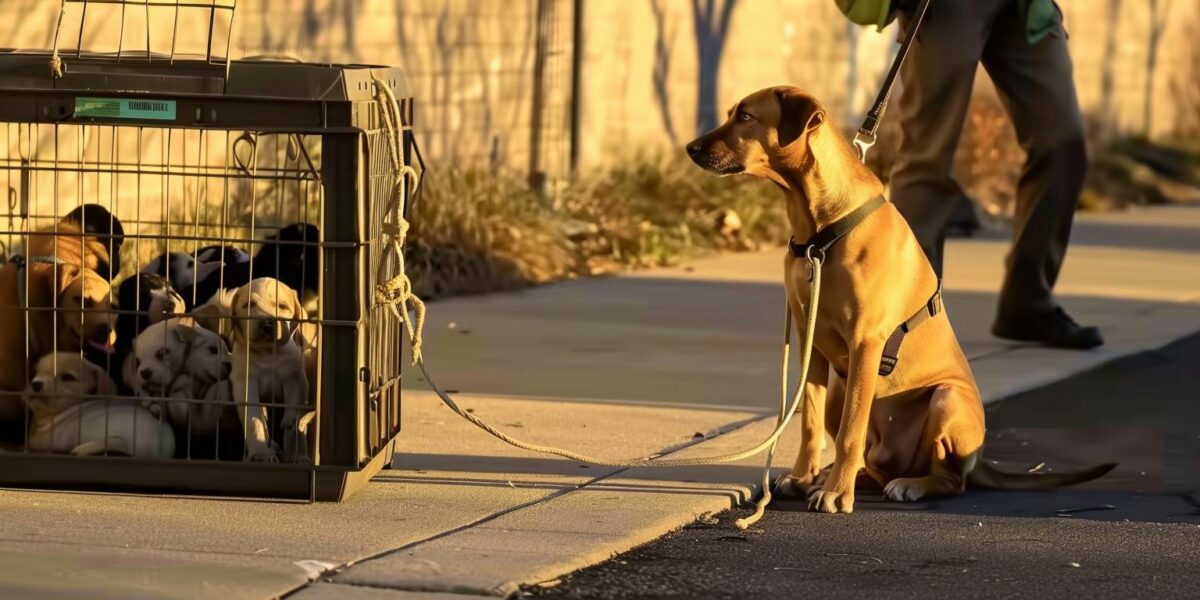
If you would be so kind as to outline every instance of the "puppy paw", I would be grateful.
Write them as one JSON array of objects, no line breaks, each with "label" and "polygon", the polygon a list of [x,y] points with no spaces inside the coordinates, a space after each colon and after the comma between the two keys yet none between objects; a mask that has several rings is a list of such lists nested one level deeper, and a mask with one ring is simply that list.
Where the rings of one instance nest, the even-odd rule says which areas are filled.
[{"label": "puppy paw", "polygon": [[263,451],[261,452],[255,452],[247,455],[247,462],[264,463],[280,463],[279,456],[275,453],[270,451]]},{"label": "puppy paw", "polygon": [[840,491],[821,489],[810,496],[809,505],[809,511],[828,513],[849,513],[853,512],[854,497],[853,491]]},{"label": "puppy paw", "polygon": [[920,500],[926,496],[926,490],[919,480],[912,478],[900,478],[890,481],[884,488],[884,498],[895,501],[908,502]]}]

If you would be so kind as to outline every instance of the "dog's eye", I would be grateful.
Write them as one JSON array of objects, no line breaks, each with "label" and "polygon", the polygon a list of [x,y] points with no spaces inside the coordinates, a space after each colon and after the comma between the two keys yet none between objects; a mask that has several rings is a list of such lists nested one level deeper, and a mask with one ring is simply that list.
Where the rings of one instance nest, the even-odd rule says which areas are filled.
[{"label": "dog's eye", "polygon": [[753,117],[748,113],[744,112],[740,112],[737,116],[738,121],[747,122],[753,120]]},{"label": "dog's eye", "polygon": [[276,306],[281,310],[287,312],[290,308],[287,304],[283,303],[280,303]]},{"label": "dog's eye", "polygon": [[82,301],[82,306],[85,308],[91,308],[95,305],[95,301],[90,298],[84,298]]},{"label": "dog's eye", "polygon": [[157,359],[162,360],[170,353],[168,348],[162,348],[156,351],[155,356]]},{"label": "dog's eye", "polygon": [[70,373],[64,373],[60,375],[61,380],[65,382],[73,382],[77,380],[76,376]]},{"label": "dog's eye", "polygon": [[215,347],[210,347],[210,353],[214,355],[215,355],[218,353],[218,349]]}]

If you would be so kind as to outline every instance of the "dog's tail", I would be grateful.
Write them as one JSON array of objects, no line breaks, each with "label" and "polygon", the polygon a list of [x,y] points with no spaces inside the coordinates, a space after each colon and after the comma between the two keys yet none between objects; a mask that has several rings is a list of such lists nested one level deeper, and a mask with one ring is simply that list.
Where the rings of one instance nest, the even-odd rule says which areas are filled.
[{"label": "dog's tail", "polygon": [[1106,474],[1116,467],[1118,463],[1106,463],[1075,471],[1055,473],[1009,473],[998,470],[981,459],[969,473],[967,479],[969,484],[978,488],[1001,490],[1043,490],[1060,488],[1096,479]]}]

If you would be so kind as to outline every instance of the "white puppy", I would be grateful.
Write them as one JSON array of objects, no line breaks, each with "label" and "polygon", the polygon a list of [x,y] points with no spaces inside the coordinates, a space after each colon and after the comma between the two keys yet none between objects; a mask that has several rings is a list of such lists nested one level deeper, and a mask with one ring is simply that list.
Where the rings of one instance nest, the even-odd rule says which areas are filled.
[{"label": "white puppy", "polygon": [[247,456],[249,460],[272,462],[279,460],[270,433],[267,404],[282,405],[281,432],[283,462],[311,462],[307,441],[307,426],[314,416],[309,399],[309,385],[305,370],[304,341],[300,331],[307,315],[295,291],[275,278],[259,278],[229,294],[219,294],[199,311],[210,319],[222,317],[229,321],[230,337],[233,346],[232,367],[232,392],[245,428]]},{"label": "white puppy", "polygon": [[161,422],[147,410],[133,402],[107,399],[87,399],[88,395],[111,396],[115,395],[115,384],[104,370],[75,354],[62,352],[43,356],[37,363],[34,377],[27,388],[26,402],[32,415],[26,449],[36,452],[68,453],[78,455],[98,455],[112,453],[150,459],[165,459],[174,457],[175,438],[169,425]]},{"label": "white puppy", "polygon": [[[219,335],[200,326],[190,318],[176,317],[151,325],[134,340],[132,353],[123,366],[123,380],[140,397],[160,400],[144,400],[143,404],[157,414],[162,414],[162,404],[166,404],[167,414],[172,424],[194,433],[210,433],[217,430],[222,412],[232,407],[229,389],[229,378],[232,368],[227,347]],[[162,398],[172,398],[180,401],[163,401]]]}]

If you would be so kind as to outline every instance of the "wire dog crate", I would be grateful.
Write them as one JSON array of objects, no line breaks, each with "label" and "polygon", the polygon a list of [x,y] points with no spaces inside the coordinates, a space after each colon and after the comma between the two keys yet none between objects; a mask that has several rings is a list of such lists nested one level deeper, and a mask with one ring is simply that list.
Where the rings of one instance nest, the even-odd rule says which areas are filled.
[{"label": "wire dog crate", "polygon": [[[387,67],[306,64],[284,59],[229,60],[234,0],[159,3],[154,0],[66,0],[55,43],[67,38],[76,14],[81,47],[88,21],[103,8],[120,11],[119,41],[112,50],[0,51],[0,229],[0,486],[147,491],[336,501],[347,498],[390,462],[400,425],[400,372],[404,325],[394,309],[376,300],[375,288],[399,267],[387,224],[406,213],[417,182],[402,166],[421,164],[412,136],[413,103],[402,71]],[[194,54],[179,51],[179,25],[188,9],[200,10],[208,41]],[[127,17],[144,15],[145,50],[126,50]],[[171,25],[169,42],[151,37],[159,21]]]}]

